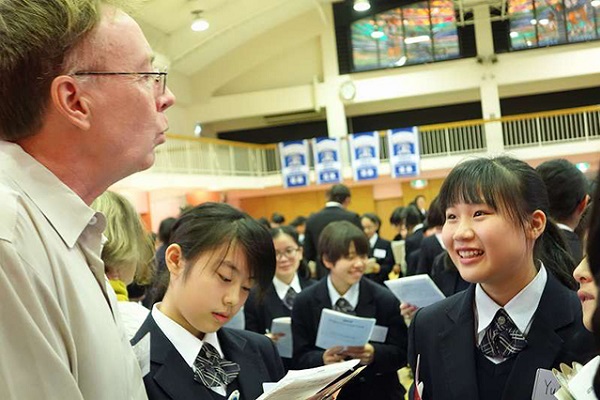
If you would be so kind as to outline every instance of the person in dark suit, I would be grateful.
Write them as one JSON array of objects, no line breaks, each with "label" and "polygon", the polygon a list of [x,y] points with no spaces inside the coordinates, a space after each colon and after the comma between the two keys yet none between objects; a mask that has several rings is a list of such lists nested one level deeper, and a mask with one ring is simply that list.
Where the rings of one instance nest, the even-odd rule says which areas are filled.
[{"label": "person in dark suit", "polygon": [[132,345],[139,345],[149,334],[150,348],[150,372],[143,377],[149,400],[186,399],[226,399],[239,394],[239,398],[246,400],[254,399],[262,395],[262,382],[275,382],[283,377],[284,369],[274,344],[266,336],[246,331],[222,328],[242,307],[255,283],[264,291],[271,282],[275,268],[275,253],[270,235],[251,217],[223,203],[205,203],[184,213],[174,225],[165,257],[170,279],[163,301],[154,305],[151,313],[132,340]]},{"label": "person in dark suit", "polygon": [[441,237],[441,233],[444,222],[444,214],[439,208],[438,198],[436,196],[432,201],[429,208],[426,223],[428,230],[427,236],[423,238],[420,247],[420,253],[416,270],[416,274],[427,274],[432,276],[432,270],[434,259],[444,251],[443,243]]},{"label": "person in dark suit", "polygon": [[[252,290],[244,308],[246,329],[261,334],[265,334],[275,342],[281,337],[270,331],[273,319],[281,317],[290,317],[295,298],[300,292],[316,282],[309,278],[309,274],[302,257],[302,247],[299,243],[298,234],[292,227],[284,226],[270,230],[277,259],[275,275],[270,286],[261,298],[258,287]],[[283,358],[283,363],[287,370],[291,368],[291,358]]]},{"label": "person in dark suit", "polygon": [[588,188],[589,185],[585,176],[576,166],[567,160],[563,159],[554,159],[540,164],[536,169],[543,179],[547,189],[550,202],[549,216],[554,219],[565,237],[567,244],[567,250],[573,258],[576,265],[580,263],[583,257],[583,250],[581,240],[574,231],[578,225],[589,201]]},{"label": "person in dark suit", "polygon": [[[330,269],[329,276],[303,291],[297,297],[292,313],[292,325],[294,354],[293,359],[296,368],[310,368],[343,361],[350,358],[360,359],[361,364],[368,365],[362,372],[345,386],[338,395],[337,400],[358,399],[401,399],[405,390],[399,383],[397,371],[406,364],[406,351],[407,329],[398,310],[399,302],[388,289],[362,277],[366,264],[369,244],[363,232],[347,221],[332,222],[325,228],[319,241],[319,252],[326,267]],[[383,342],[370,341],[363,347],[355,347],[343,348],[339,346],[323,349],[316,347],[316,339],[321,313],[325,308],[352,313],[361,317],[375,318],[378,326],[387,328],[387,334]]]},{"label": "person in dark suit", "polygon": [[407,277],[416,274],[416,268],[418,265],[418,261],[412,264],[415,268],[408,268],[409,256],[415,251],[420,248],[421,243],[424,237],[425,229],[424,225],[420,220],[420,215],[418,209],[413,205],[409,205],[405,210],[405,221],[408,232],[405,243],[405,257],[407,264]]},{"label": "person in dark suit", "polygon": [[395,241],[405,240],[407,233],[407,228],[405,222],[405,207],[396,207],[393,211],[389,219],[390,223],[397,233],[392,240]]},{"label": "person in dark suit", "polygon": [[461,276],[458,270],[448,255],[448,254],[445,250],[434,259],[432,270],[432,278],[434,282],[446,297],[449,297],[459,292],[467,289],[470,285],[470,283],[465,281]]},{"label": "person in dark suit", "polygon": [[549,204],[543,181],[533,168],[524,162],[508,157],[473,159],[462,163],[453,169],[443,183],[439,196],[446,218],[442,234],[447,251],[463,278],[472,284],[469,289],[418,311],[413,317],[409,334],[409,362],[422,388],[421,399],[508,399],[512,400],[531,399],[537,368],[552,369],[562,362],[587,361],[594,342],[583,326],[581,308],[574,289],[575,283],[570,273],[573,261],[565,250],[559,230],[546,216]]},{"label": "person in dark suit", "polygon": [[304,242],[304,255],[307,261],[314,261],[316,264],[316,278],[319,279],[327,275],[328,271],[317,257],[317,246],[320,234],[329,223],[335,221],[349,221],[359,228],[362,228],[359,215],[353,212],[347,210],[351,200],[351,193],[348,187],[342,184],[335,184],[327,192],[328,201],[323,209],[309,217],[306,223],[305,237]]},{"label": "person in dark suit", "polygon": [[367,269],[365,273],[366,277],[378,283],[382,284],[386,280],[394,265],[394,258],[390,242],[380,237],[379,232],[381,221],[377,215],[373,213],[366,213],[361,216],[361,222],[363,230],[369,241],[370,248],[368,256],[370,261],[367,265]]}]

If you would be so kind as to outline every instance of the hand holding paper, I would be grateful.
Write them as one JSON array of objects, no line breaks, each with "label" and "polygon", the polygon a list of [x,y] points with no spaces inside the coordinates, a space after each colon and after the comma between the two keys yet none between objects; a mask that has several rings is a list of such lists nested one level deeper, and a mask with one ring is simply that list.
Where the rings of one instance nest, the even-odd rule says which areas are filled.
[{"label": "hand holding paper", "polygon": [[444,294],[443,294],[427,274],[413,276],[400,278],[395,280],[390,280],[383,282],[401,302],[410,304],[419,308],[427,306],[445,298]]},{"label": "hand holding paper", "polygon": [[328,309],[323,309],[318,329],[316,341],[315,345],[323,349],[329,349],[335,346],[358,346],[362,347],[368,342],[374,328],[376,320],[373,318],[364,318],[350,315]]}]

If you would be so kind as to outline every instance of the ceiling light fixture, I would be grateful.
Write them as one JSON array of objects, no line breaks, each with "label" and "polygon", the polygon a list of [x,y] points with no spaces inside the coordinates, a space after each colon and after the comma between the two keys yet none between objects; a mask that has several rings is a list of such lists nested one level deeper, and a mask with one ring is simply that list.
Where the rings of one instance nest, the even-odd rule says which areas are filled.
[{"label": "ceiling light fixture", "polygon": [[371,7],[369,0],[354,0],[353,8],[355,11],[362,12],[369,10]]},{"label": "ceiling light fixture", "polygon": [[205,18],[201,17],[202,11],[203,10],[194,10],[196,11],[192,11],[192,13],[194,17],[193,21],[191,25],[191,29],[196,32],[205,31],[209,28],[210,24],[209,23]]}]

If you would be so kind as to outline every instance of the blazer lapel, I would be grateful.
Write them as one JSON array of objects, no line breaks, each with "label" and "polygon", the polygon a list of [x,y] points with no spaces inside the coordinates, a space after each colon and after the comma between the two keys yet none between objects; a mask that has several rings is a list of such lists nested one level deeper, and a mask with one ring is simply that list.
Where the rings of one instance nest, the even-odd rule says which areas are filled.
[{"label": "blazer lapel", "polygon": [[253,351],[246,346],[247,342],[245,338],[236,334],[234,330],[223,328],[217,332],[219,340],[225,358],[236,363],[240,366],[240,373],[237,378],[239,386],[239,390],[243,399],[257,399],[262,393],[262,391],[256,391],[257,386],[256,382],[259,377],[269,376],[268,372],[265,368],[263,363],[259,362],[261,355]]},{"label": "blazer lapel", "polygon": [[151,335],[151,362],[160,365],[152,378],[164,391],[171,399],[190,398],[211,398],[207,388],[194,380],[193,372],[189,365],[186,363],[177,350],[158,327],[150,315],[147,321],[149,324],[148,328]]},{"label": "blazer lapel", "polygon": [[[327,282],[327,277],[322,278],[317,284],[319,286],[315,294],[315,298],[318,303],[314,310],[319,309],[319,306],[326,308],[332,309],[333,307],[329,296]],[[318,312],[320,318],[321,311]]]},{"label": "blazer lapel", "polygon": [[560,328],[573,322],[575,317],[569,308],[565,307],[563,299],[566,289],[548,272],[548,280],[529,332],[527,336],[528,346],[518,354],[513,368],[506,385],[503,395],[503,399],[513,399],[523,395],[526,390],[531,390],[536,372],[538,368],[550,369],[560,352],[563,340],[555,331]]},{"label": "blazer lapel", "polygon": [[355,310],[357,315],[362,317],[371,318],[376,318],[376,308],[374,302],[373,293],[368,281],[366,279],[368,278],[361,278],[359,285],[359,299]]},{"label": "blazer lapel", "polygon": [[438,335],[441,352],[441,374],[446,380],[446,387],[450,389],[453,399],[478,399],[478,390],[476,378],[475,355],[475,338],[473,309],[474,291],[474,284],[465,292],[463,298],[446,311],[448,317],[451,321],[450,325]]}]

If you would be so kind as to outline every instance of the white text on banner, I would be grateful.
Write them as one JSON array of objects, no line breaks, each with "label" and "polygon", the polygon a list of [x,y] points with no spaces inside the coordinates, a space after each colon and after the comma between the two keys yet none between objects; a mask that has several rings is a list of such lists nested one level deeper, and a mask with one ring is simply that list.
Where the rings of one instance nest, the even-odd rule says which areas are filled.
[{"label": "white text on banner", "polygon": [[290,141],[279,143],[278,147],[280,155],[282,176],[284,188],[307,186],[309,181],[308,150],[308,140],[301,140],[299,141]]},{"label": "white text on banner", "polygon": [[356,181],[375,179],[378,177],[378,169],[380,161],[379,156],[380,152],[379,143],[379,133],[375,131],[373,132],[368,132],[352,134],[348,136],[350,145],[351,161],[353,172],[353,176]]},{"label": "white text on banner", "polygon": [[340,155],[340,143],[338,138],[331,138],[324,137],[312,139],[312,145],[314,157],[315,168],[315,172],[317,184],[322,184],[339,183],[342,179],[342,173]]},{"label": "white text on banner", "polygon": [[420,171],[419,162],[420,164],[420,156],[418,131],[415,126],[410,128],[404,128],[388,130],[387,134],[391,176],[395,178],[402,177],[415,176],[419,175]]}]

